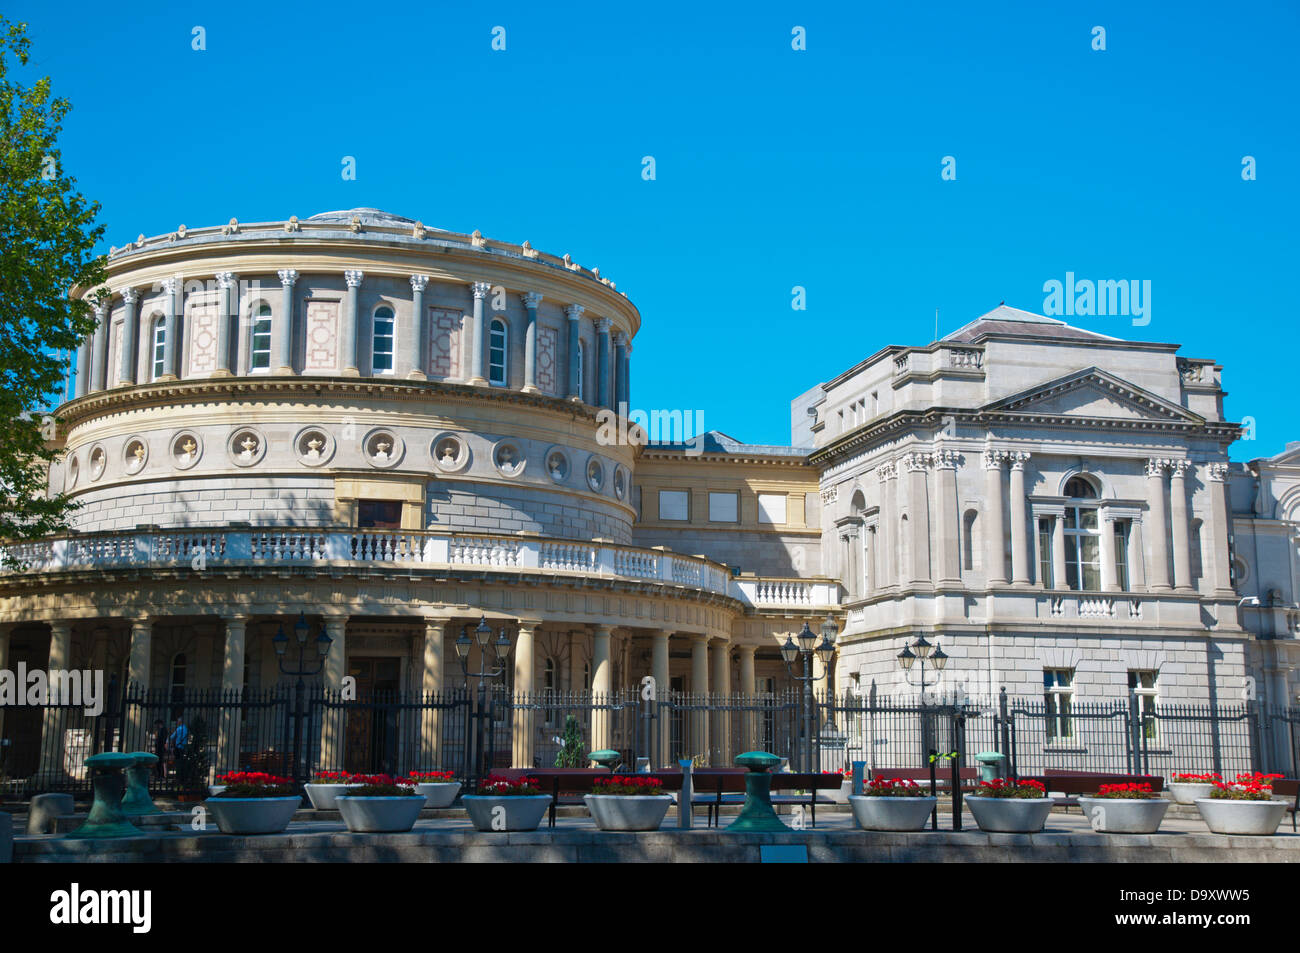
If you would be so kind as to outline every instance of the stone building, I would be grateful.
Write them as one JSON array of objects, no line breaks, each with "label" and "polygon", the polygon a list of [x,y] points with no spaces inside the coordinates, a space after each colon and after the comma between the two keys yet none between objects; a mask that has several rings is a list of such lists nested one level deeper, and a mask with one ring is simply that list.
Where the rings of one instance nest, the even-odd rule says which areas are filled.
[{"label": "stone building", "polygon": [[[1176,344],[1124,341],[1002,305],[927,347],[888,346],[792,401],[790,446],[748,445],[716,431],[645,444],[630,382],[640,312],[606,275],[531,247],[446,231],[367,208],[286,221],[184,229],[112,250],[97,332],[77,352],[74,398],[58,409],[62,454],[49,483],[78,502],[73,534],[10,547],[0,575],[0,668],[94,668],[157,690],[261,691],[282,679],[272,638],[301,618],[333,640],[322,678],[327,687],[429,693],[464,684],[454,641],[482,618],[510,633],[509,688],[530,693],[635,689],[648,674],[664,689],[706,695],[773,693],[793,685],[778,649],[805,624],[840,628],[833,664],[813,667],[818,692],[915,696],[921,669],[902,670],[896,656],[919,636],[940,644],[952,661],[941,673],[926,669],[927,692],[986,700],[1002,689],[1059,704],[1142,695],[1143,704],[1294,698],[1300,450],[1242,466],[1227,459],[1241,428],[1223,418],[1222,368],[1210,359],[1182,357]],[[696,719],[689,746],[722,759],[757,742],[752,720],[730,725]],[[42,737],[40,720],[10,713],[5,738]],[[514,761],[533,765],[536,730],[515,727]],[[593,722],[593,747],[614,740]]]}]

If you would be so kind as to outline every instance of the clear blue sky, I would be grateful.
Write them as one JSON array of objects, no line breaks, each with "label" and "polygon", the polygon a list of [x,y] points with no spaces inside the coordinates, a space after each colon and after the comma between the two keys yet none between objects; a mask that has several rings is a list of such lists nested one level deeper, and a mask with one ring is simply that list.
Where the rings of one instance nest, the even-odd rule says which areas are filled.
[{"label": "clear blue sky", "polygon": [[[1152,323],[1135,329],[1126,317],[1074,318],[1072,322],[1120,337],[1181,342],[1184,355],[1221,361],[1231,419],[1255,418],[1258,439],[1234,447],[1237,460],[1272,454],[1300,435],[1294,399],[1298,201],[1296,52],[1300,23],[1296,3],[965,2],[826,5],[747,3],[722,13],[709,4],[360,4],[12,2],[6,15],[30,22],[38,66],[74,104],[63,142],[65,162],[87,195],[102,202],[108,245],[175,229],[371,205],[440,226],[533,245],[599,268],[638,304],[644,320],[633,354],[634,405],[703,410],[705,426],[751,442],[787,442],[790,399],[887,344],[928,344],[937,307],[944,334],[1000,302],[1039,312],[1049,278],[1144,279],[1152,281]],[[357,181],[340,178],[342,156],[357,157]],[[807,311],[791,311],[791,288],[807,288]],[[1258,180],[1242,181],[1242,156],[1256,157]],[[940,180],[941,158],[956,157],[956,181]],[[791,50],[793,26],[807,28],[807,51]],[[655,156],[657,180],[642,181],[641,158]],[[193,26],[205,27],[207,51],[191,50]],[[506,27],[506,51],[491,50],[491,30]],[[1091,49],[1096,25],[1106,28],[1106,52]]]}]

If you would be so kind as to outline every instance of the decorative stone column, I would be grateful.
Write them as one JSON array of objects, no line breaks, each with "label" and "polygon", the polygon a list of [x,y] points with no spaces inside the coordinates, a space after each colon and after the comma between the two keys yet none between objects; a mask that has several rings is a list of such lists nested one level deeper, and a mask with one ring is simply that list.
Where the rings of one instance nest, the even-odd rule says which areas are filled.
[{"label": "decorative stone column", "polygon": [[607,408],[611,407],[610,342],[610,331],[612,323],[609,318],[599,318],[596,322],[596,328],[598,335],[598,364],[596,406]]},{"label": "decorative stone column", "polygon": [[667,705],[670,689],[670,630],[662,629],[652,631],[652,652],[651,675],[655,683],[655,737],[653,741],[654,749],[651,753],[651,767],[666,767],[671,765],[670,748],[670,715]]},{"label": "decorative stone column", "polygon": [[177,333],[179,325],[177,295],[181,292],[181,276],[177,275],[164,279],[162,283],[165,295],[164,325],[165,329],[164,352],[164,373],[159,380],[176,380],[179,376],[178,368],[180,355],[177,346]]},{"label": "decorative stone column", "polygon": [[580,401],[582,397],[582,384],[577,357],[581,346],[580,320],[585,308],[580,305],[574,304],[565,308],[565,313],[568,319],[568,380],[567,395],[571,400]]},{"label": "decorative stone column", "polygon": [[[444,651],[446,630],[449,624],[446,620],[426,618],[423,649],[422,692],[426,703],[436,702],[443,691]],[[424,770],[442,770],[441,729],[440,711],[436,708],[425,707],[421,723],[421,765]]]},{"label": "decorative stone column", "polygon": [[1118,579],[1116,569],[1116,554],[1114,523],[1104,510],[1098,510],[1098,526],[1100,538],[1100,571],[1101,589],[1105,592],[1115,592],[1119,591]]},{"label": "decorative stone column", "polygon": [[537,623],[520,623],[514,654],[514,692],[518,700],[524,703],[515,706],[512,733],[513,744],[512,766],[519,768],[534,768],[535,717],[530,705],[534,689],[534,639]]},{"label": "decorative stone column", "polygon": [[1147,533],[1150,545],[1150,566],[1147,575],[1149,588],[1153,590],[1170,590],[1167,538],[1168,526],[1163,473],[1169,461],[1151,458],[1146,464],[1148,500],[1150,518]]},{"label": "decorative stone column", "polygon": [[88,336],[79,343],[76,353],[74,377],[74,397],[80,397],[85,396],[90,372],[92,346],[91,341],[93,336]]},{"label": "decorative stone column", "polygon": [[894,463],[883,463],[876,469],[880,485],[880,511],[878,519],[879,531],[879,553],[876,561],[878,584],[881,588],[896,585],[895,569],[896,545],[896,510],[893,489],[897,470]]},{"label": "decorative stone column", "polygon": [[623,402],[630,407],[631,401],[630,360],[633,349],[634,348],[629,338],[624,347],[621,365],[619,368],[619,374],[623,390]]},{"label": "decorative stone column", "polygon": [[426,369],[429,347],[430,335],[427,310],[424,304],[424,294],[430,276],[417,274],[410,276],[409,280],[412,291],[412,340],[408,343],[403,341],[395,358],[398,363],[395,368],[396,373],[409,379],[422,380],[427,379]]},{"label": "decorative stone column", "polygon": [[1031,456],[1028,452],[1014,451],[1009,454],[1010,462],[1010,503],[1012,558],[1012,581],[1013,585],[1026,587],[1030,585],[1028,523],[1027,500],[1025,482],[1025,465]]},{"label": "decorative stone column", "polygon": [[1058,590],[1063,590],[1068,588],[1066,580],[1066,563],[1064,529],[1064,517],[1060,515],[1054,515],[1052,526],[1052,557],[1053,589]]},{"label": "decorative stone column", "polygon": [[1190,524],[1186,477],[1189,461],[1175,460],[1170,462],[1170,518],[1172,534],[1174,573],[1174,585],[1177,590],[1192,591]]},{"label": "decorative stone column", "polygon": [[[751,705],[756,694],[755,646],[741,644],[736,647],[739,661],[740,693],[746,700],[746,705]],[[742,714],[740,745],[742,753],[756,749],[755,713],[747,708]]]},{"label": "decorative stone column", "polygon": [[233,272],[222,272],[216,274],[219,291],[219,309],[216,368],[213,377],[232,377],[231,364],[231,342],[236,333],[238,309],[237,279]]},{"label": "decorative stone column", "polygon": [[93,307],[96,318],[96,325],[92,338],[91,373],[88,392],[92,393],[105,389],[106,367],[108,306],[106,301],[95,300]]},{"label": "decorative stone column", "polygon": [[[724,705],[730,693],[730,642],[723,639],[711,641],[713,660],[712,684],[713,696]],[[723,707],[713,713],[711,735],[713,740],[711,758],[711,762],[720,766],[732,764],[730,712]]]},{"label": "decorative stone column", "polygon": [[70,712],[75,709],[54,707],[55,703],[65,701],[57,696],[57,672],[69,670],[71,654],[71,622],[66,620],[51,620],[50,624],[50,643],[47,670],[54,677],[51,682],[49,699],[52,704],[43,709],[42,716],[41,751],[37,776],[49,782],[63,777],[67,774],[64,762],[64,741],[66,725],[62,716],[64,712]]},{"label": "decorative stone column", "polygon": [[[222,672],[222,686],[223,701],[232,702],[241,698],[244,683],[247,615],[238,614],[224,617],[225,633],[224,657]],[[218,774],[240,769],[241,719],[239,710],[223,705],[218,730],[218,762],[216,766]]]},{"label": "decorative stone column", "polygon": [[[141,691],[151,689],[150,681],[152,653],[152,637],[153,621],[148,618],[131,619],[131,628],[127,675],[128,685],[134,684]],[[136,706],[127,712],[127,729],[131,738],[146,738],[144,731],[147,715],[141,706]]]},{"label": "decorative stone column", "polygon": [[282,288],[281,312],[275,339],[276,354],[272,356],[271,364],[277,368],[276,374],[288,375],[292,374],[294,313],[293,290],[299,274],[296,270],[286,269],[277,272]]},{"label": "decorative stone column", "polygon": [[136,351],[139,343],[138,291],[134,288],[124,288],[121,292],[124,303],[124,313],[122,342],[117,371],[117,386],[130,386],[136,383],[137,377]]},{"label": "decorative stone column", "polygon": [[[348,616],[332,616],[322,619],[326,634],[331,640],[330,650],[324,665],[323,676],[323,688],[329,692],[341,692],[344,677],[347,673],[346,658],[347,654],[346,633]],[[321,770],[341,770],[343,765],[346,723],[341,717],[330,717],[325,719],[321,731]]]},{"label": "decorative stone column", "polygon": [[[690,691],[695,705],[701,706],[706,705],[709,697],[708,658],[708,637],[703,634],[696,634],[692,637],[692,662]],[[709,750],[709,727],[707,713],[703,710],[696,710],[691,717],[691,750],[684,754],[689,758],[701,757],[707,765]]]},{"label": "decorative stone column", "polygon": [[342,352],[343,376],[360,376],[358,356],[359,322],[359,288],[364,278],[364,273],[359,270],[347,270],[344,274],[347,290],[340,339],[340,351]]},{"label": "decorative stone column", "polygon": [[904,459],[908,471],[909,511],[910,547],[911,565],[908,569],[908,582],[926,584],[931,581],[930,562],[930,536],[926,471],[930,462],[929,453],[908,453]]},{"label": "decorative stone column", "polygon": [[[592,687],[594,705],[607,705],[611,704],[612,679],[611,644],[611,627],[602,625],[595,628],[593,646]],[[607,709],[593,708],[592,717],[592,750],[608,749],[612,743],[610,714]]]},{"label": "decorative stone column", "polygon": [[986,578],[989,587],[1007,585],[1005,549],[1005,524],[1003,504],[1003,487],[1002,466],[1005,452],[989,448],[984,451],[984,464],[986,475],[986,490],[985,495],[986,511],[983,515],[986,556]]},{"label": "decorative stone column", "polygon": [[938,585],[943,586],[961,585],[961,570],[959,536],[959,523],[956,480],[958,453],[948,450],[939,450],[933,454],[936,482],[934,502],[935,518],[932,528],[933,552],[937,553],[938,572]]},{"label": "decorative stone column", "polygon": [[490,292],[491,286],[486,282],[472,282],[471,287],[473,298],[473,305],[471,329],[471,346],[470,365],[471,373],[468,383],[477,386],[488,386],[485,372],[485,352],[486,344],[484,320],[485,299]]},{"label": "decorative stone column", "polygon": [[571,692],[581,692],[587,690],[586,679],[584,673],[584,644],[586,640],[586,631],[572,631],[569,635],[569,684]]},{"label": "decorative stone column", "polygon": [[628,397],[626,389],[625,370],[627,346],[627,336],[620,330],[614,333],[613,339],[614,345],[614,407],[620,415],[625,416],[628,412]]},{"label": "decorative stone column", "polygon": [[543,299],[543,295],[535,292],[521,294],[521,299],[526,309],[527,321],[525,339],[525,362],[524,373],[525,381],[522,391],[528,393],[540,393],[536,380],[537,353],[538,343],[537,312],[538,306]]},{"label": "decorative stone column", "polygon": [[1206,465],[1206,486],[1210,499],[1210,521],[1208,527],[1203,527],[1203,534],[1208,532],[1209,536],[1212,566],[1212,580],[1215,594],[1227,598],[1235,597],[1235,593],[1232,587],[1229,555],[1230,511],[1227,480],[1229,468],[1228,463],[1214,462]]}]

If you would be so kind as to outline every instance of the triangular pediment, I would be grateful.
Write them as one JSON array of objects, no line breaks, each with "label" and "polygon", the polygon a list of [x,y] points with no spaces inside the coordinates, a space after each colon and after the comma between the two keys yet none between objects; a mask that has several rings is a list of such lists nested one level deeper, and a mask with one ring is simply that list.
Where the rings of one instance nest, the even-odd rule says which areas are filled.
[{"label": "triangular pediment", "polygon": [[1204,418],[1156,394],[1095,367],[1090,367],[1038,385],[985,406],[981,411],[988,413],[1063,418],[1118,420],[1170,423],[1204,424]]}]

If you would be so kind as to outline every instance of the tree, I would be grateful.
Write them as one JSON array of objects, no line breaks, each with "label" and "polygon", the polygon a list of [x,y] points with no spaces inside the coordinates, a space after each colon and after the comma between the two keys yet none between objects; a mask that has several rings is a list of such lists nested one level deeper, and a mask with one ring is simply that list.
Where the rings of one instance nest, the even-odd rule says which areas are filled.
[{"label": "tree", "polygon": [[84,293],[99,288],[106,277],[105,258],[92,252],[105,228],[94,224],[101,207],[78,194],[75,180],[63,172],[57,138],[70,105],[65,98],[52,98],[48,76],[26,86],[10,77],[12,68],[28,64],[30,44],[24,23],[13,23],[0,15],[0,226],[0,539],[34,539],[64,529],[75,504],[64,494],[48,495],[48,468],[61,452],[53,441],[57,424],[44,411],[57,402],[70,355],[83,338],[94,331],[95,321]]}]

